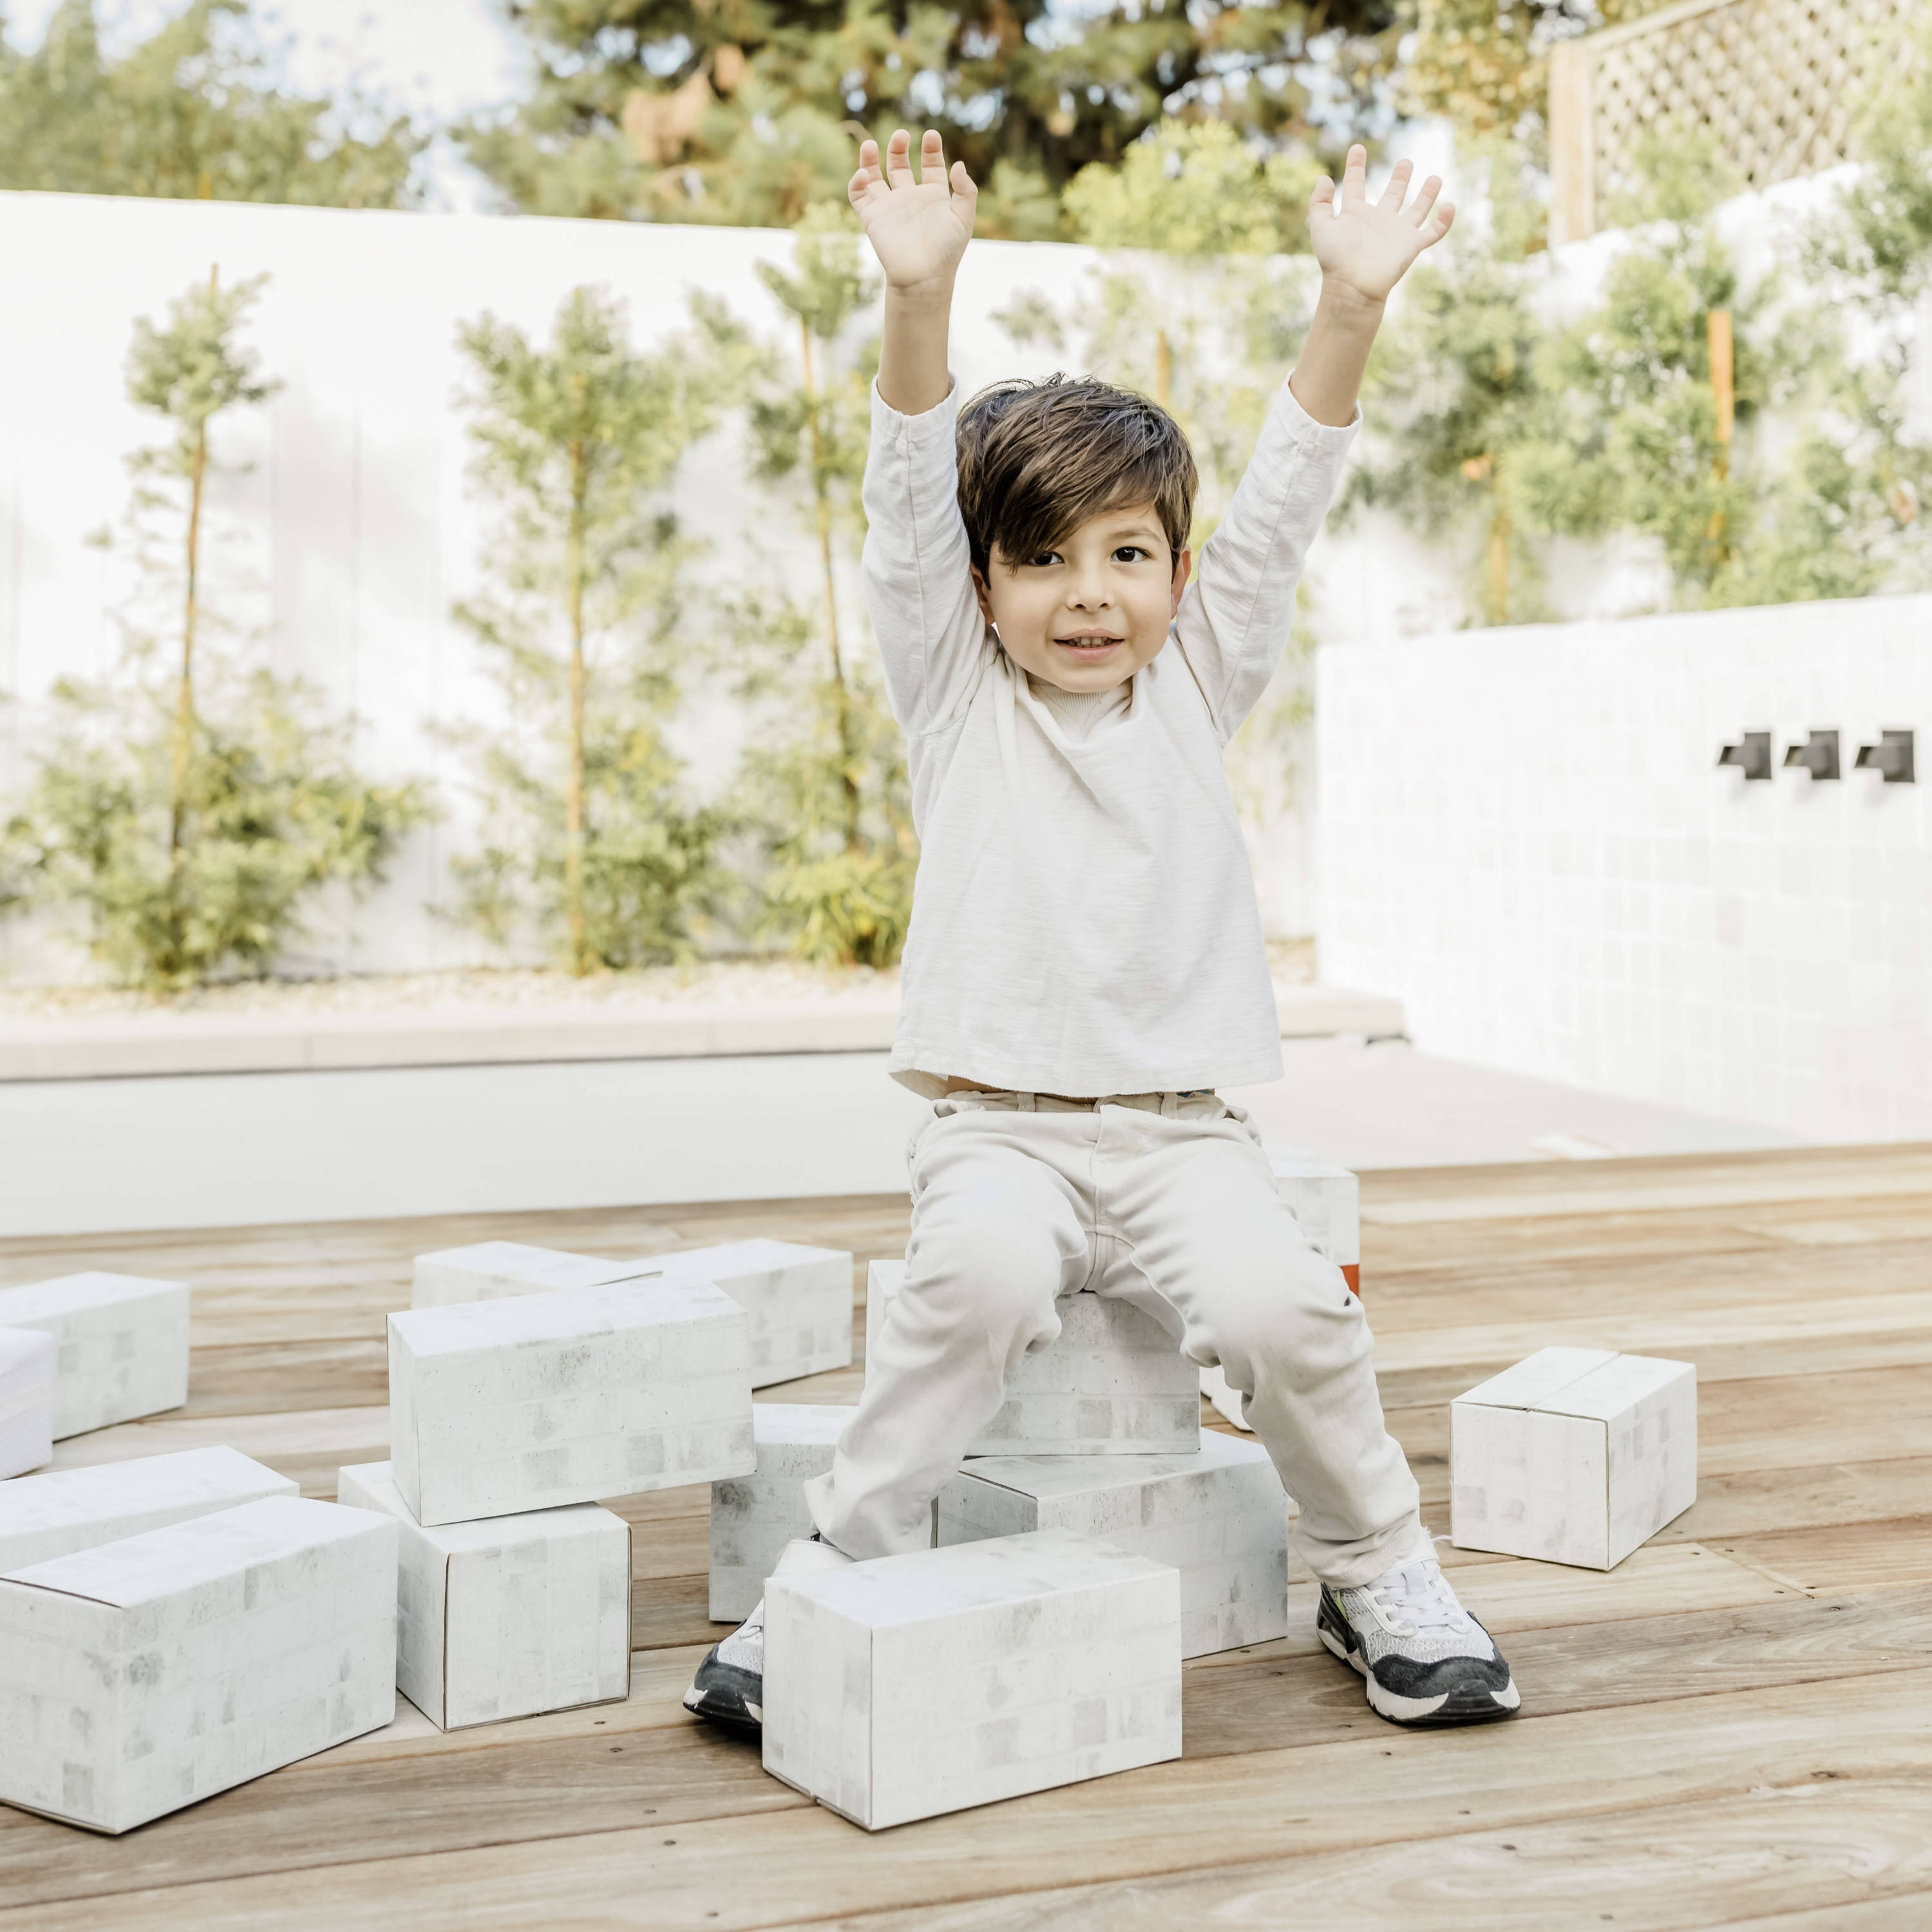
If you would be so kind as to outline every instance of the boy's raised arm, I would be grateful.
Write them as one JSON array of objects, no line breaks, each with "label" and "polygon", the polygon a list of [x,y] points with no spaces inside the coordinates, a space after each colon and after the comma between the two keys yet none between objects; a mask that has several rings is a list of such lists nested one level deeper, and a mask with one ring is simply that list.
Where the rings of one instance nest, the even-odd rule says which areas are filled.
[{"label": "boy's raised arm", "polygon": [[934,729],[957,717],[987,658],[986,628],[974,590],[969,544],[959,509],[947,337],[954,278],[971,231],[976,194],[962,164],[947,172],[939,134],[928,130],[922,142],[921,178],[914,178],[907,133],[901,130],[890,140],[883,168],[877,142],[864,142],[850,198],[886,275],[884,336],[863,494],[868,524],[861,574],[894,714],[909,734]]},{"label": "boy's raised arm", "polygon": [[940,135],[928,130],[922,140],[920,178],[913,175],[908,134],[902,129],[890,136],[882,167],[878,143],[868,139],[861,145],[859,166],[848,187],[850,199],[885,273],[884,326],[878,380],[880,395],[892,409],[908,416],[922,415],[944,402],[949,392],[948,334],[955,275],[972,231],[977,192],[962,162],[946,169]]},{"label": "boy's raised arm", "polygon": [[1228,512],[1207,545],[1177,619],[1177,638],[1224,738],[1230,736],[1268,685],[1293,625],[1296,588],[1306,553],[1328,508],[1352,439],[1358,393],[1388,296],[1418,256],[1448,232],[1454,210],[1437,200],[1442,183],[1433,176],[1410,198],[1411,164],[1399,163],[1382,196],[1373,202],[1366,195],[1366,152],[1352,148],[1340,187],[1324,176],[1312,196],[1310,232],[1322,279],[1316,314],[1284,398],[1278,399]]}]

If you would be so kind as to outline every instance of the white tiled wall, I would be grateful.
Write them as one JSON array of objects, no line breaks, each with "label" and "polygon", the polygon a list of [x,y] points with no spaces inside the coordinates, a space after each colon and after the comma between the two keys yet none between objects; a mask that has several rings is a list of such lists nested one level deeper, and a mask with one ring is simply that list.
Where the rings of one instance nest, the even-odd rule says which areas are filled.
[{"label": "white tiled wall", "polygon": [[[1932,596],[1908,596],[1462,634],[1387,645],[1328,646],[1318,658],[1320,937],[1324,978],[1401,997],[1416,1041],[1427,1050],[1830,1139],[1932,1137]],[[1920,782],[1887,786],[1851,760],[1885,727],[1916,729]],[[1814,727],[1840,728],[1845,772],[1835,784],[1780,766],[1785,749]],[[1768,784],[1716,766],[1720,748],[1748,729],[1772,730],[1779,768]]]}]

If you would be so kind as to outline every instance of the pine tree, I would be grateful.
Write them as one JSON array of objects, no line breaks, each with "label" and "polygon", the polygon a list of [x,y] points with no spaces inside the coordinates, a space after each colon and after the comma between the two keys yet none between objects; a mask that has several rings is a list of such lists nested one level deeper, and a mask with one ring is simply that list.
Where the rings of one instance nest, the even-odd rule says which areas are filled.
[{"label": "pine tree", "polygon": [[691,550],[676,518],[670,490],[686,452],[716,422],[722,400],[747,372],[747,345],[718,306],[698,300],[691,332],[646,354],[632,347],[622,305],[596,290],[578,288],[561,304],[548,347],[488,314],[460,332],[472,370],[475,481],[496,509],[484,593],[459,606],[458,615],[486,649],[515,722],[503,734],[461,734],[480,752],[490,805],[484,849],[462,864],[464,916],[502,944],[527,927],[560,934],[566,963],[577,974],[674,958],[690,950],[694,928],[721,890],[713,850],[724,820],[689,801],[662,728],[677,692],[670,649],[680,629],[682,574]]},{"label": "pine tree", "polygon": [[216,272],[177,301],[165,326],[139,320],[127,368],[130,398],[170,424],[169,440],[128,458],[134,482],[124,537],[139,588],[122,622],[127,649],[116,675],[96,685],[68,682],[56,688],[50,750],[40,764],[24,806],[4,829],[0,874],[26,904],[82,906],[90,916],[89,949],[115,978],[172,992],[227,972],[266,973],[299,928],[304,902],[331,880],[356,884],[376,877],[404,831],[425,812],[418,787],[368,784],[348,762],[346,721],[325,719],[309,690],[215,645],[232,629],[212,595],[208,485],[220,469],[215,430],[234,412],[261,404],[274,392],[239,334],[262,279],[224,288]]},{"label": "pine tree", "polygon": [[[533,212],[640,219],[791,226],[814,202],[842,199],[859,134],[884,137],[897,124],[937,127],[981,183],[981,232],[1024,238],[1059,234],[1058,194],[1090,162],[1117,162],[1164,116],[1217,118],[1266,143],[1350,132],[1387,94],[1398,34],[1389,0],[1117,0],[1105,8],[1066,10],[1041,0],[968,0],[951,7],[819,0],[511,0],[511,16],[530,40],[536,68],[532,94],[510,116],[481,122],[467,130],[468,153],[515,207]],[[1330,104],[1316,111],[1307,88],[1310,68],[1323,68]]]},{"label": "pine tree", "polygon": [[412,165],[425,142],[408,122],[359,100],[340,104],[281,90],[241,35],[250,0],[197,0],[119,59],[110,60],[101,48],[92,0],[62,0],[36,52],[23,56],[0,40],[0,188],[386,208],[406,201]]}]

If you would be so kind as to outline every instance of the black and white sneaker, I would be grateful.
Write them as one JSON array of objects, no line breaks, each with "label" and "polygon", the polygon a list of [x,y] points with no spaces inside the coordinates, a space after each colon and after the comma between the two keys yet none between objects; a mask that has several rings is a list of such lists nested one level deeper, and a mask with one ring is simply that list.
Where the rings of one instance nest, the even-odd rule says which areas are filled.
[{"label": "black and white sneaker", "polygon": [[[755,1736],[762,1730],[765,1610],[762,1599],[743,1623],[706,1653],[682,1701],[683,1707],[700,1718]],[[852,1560],[816,1536],[794,1541],[786,1546],[772,1574],[782,1576],[812,1570],[843,1567]]]},{"label": "black and white sneaker", "polygon": [[1493,1721],[1514,1714],[1521,1702],[1507,1664],[1486,1630],[1462,1608],[1432,1554],[1419,1546],[1412,1557],[1364,1586],[1340,1589],[1322,1586],[1317,1632],[1325,1648],[1364,1675],[1370,1708],[1392,1723],[1421,1728]]}]

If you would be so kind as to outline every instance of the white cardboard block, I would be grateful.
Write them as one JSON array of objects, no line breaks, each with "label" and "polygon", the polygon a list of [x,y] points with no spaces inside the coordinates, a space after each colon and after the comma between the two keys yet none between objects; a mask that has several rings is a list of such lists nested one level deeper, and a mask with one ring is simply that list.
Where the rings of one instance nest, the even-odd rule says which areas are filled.
[{"label": "white cardboard block", "polygon": [[388,1723],[394,1715],[397,1527],[392,1519],[295,1497],[274,1496],[25,1568],[0,1581],[0,1800],[98,1830],[116,1834]]},{"label": "white cardboard block", "polygon": [[[1046,1348],[1024,1354],[1008,1380],[1006,1401],[986,1432],[968,1446],[968,1456],[1189,1454],[1199,1444],[1199,1372],[1153,1316],[1120,1300],[1080,1292],[1058,1300],[1061,1334]],[[904,1281],[904,1262],[874,1262],[868,1271],[867,1321],[868,1370],[890,1299]]]},{"label": "white cardboard block", "polygon": [[1174,1568],[1179,1572],[1183,1656],[1192,1658],[1279,1638],[1286,1634],[1288,1502],[1270,1458],[1260,1445],[1206,1431],[1196,1454],[1126,1458],[989,1457],[970,1460],[941,1489],[938,1502],[938,1538],[942,1546],[1052,1528],[1070,1530]]},{"label": "white cardboard block", "polygon": [[184,1283],[88,1271],[0,1292],[0,1327],[33,1328],[52,1335],[56,1347],[52,1432],[56,1440],[182,1406],[188,1397],[189,1288]]},{"label": "white cardboard block", "polygon": [[388,1316],[392,1472],[398,1489],[421,1525],[430,1527],[750,1474],[754,1467],[745,1314],[732,1300],[705,1281],[682,1279],[617,1284],[400,1312]]},{"label": "white cardboard block", "polygon": [[625,1520],[592,1503],[426,1529],[418,1524],[395,1485],[388,1462],[345,1467],[338,1472],[338,1502],[394,1516],[399,1526],[397,1634],[397,1685],[438,1727],[447,1730],[624,1698],[629,1690],[631,1532]]},{"label": "white cardboard block", "polygon": [[1696,1498],[1697,1438],[1695,1368],[1689,1364],[1577,1348],[1547,1348],[1456,1399],[1451,1406],[1451,1538],[1458,1546],[1608,1570],[1687,1508]]},{"label": "white cardboard block", "polygon": [[1066,1531],[1046,1530],[772,1580],[766,1592],[763,1760],[766,1771],[870,1830],[1178,1758],[1182,1751],[1179,1576],[1172,1568]]},{"label": "white cardboard block", "polygon": [[[1290,1144],[1270,1142],[1265,1147],[1280,1196],[1291,1210],[1305,1238],[1316,1252],[1340,1268],[1352,1292],[1360,1293],[1359,1184],[1356,1174]],[[1245,1432],[1250,1428],[1243,1412],[1243,1397],[1229,1385],[1220,1366],[1202,1368],[1200,1375],[1201,1392],[1226,1419]]]},{"label": "white cardboard block", "polygon": [[0,1486],[0,1574],[270,1496],[298,1495],[298,1484],[229,1446],[211,1447],[44,1474]]},{"label": "white cardboard block", "polygon": [[742,1306],[748,1318],[752,1386],[754,1389],[850,1365],[852,1357],[852,1258],[851,1252],[758,1238],[649,1258],[628,1264],[634,1277],[693,1276],[710,1282]]},{"label": "white cardboard block", "polygon": [[40,1330],[0,1328],[0,1479],[14,1478],[46,1463],[52,1456],[52,1390],[55,1345],[52,1336]]},{"label": "white cardboard block", "polygon": [[757,1462],[753,1473],[713,1483],[710,1519],[709,1614],[712,1621],[738,1622],[750,1614],[762,1596],[764,1583],[788,1542],[812,1535],[814,1527],[802,1494],[806,1481],[830,1470],[837,1439],[856,1410],[852,1406],[754,1404],[752,1412]]},{"label": "white cardboard block", "polygon": [[608,1258],[585,1256],[499,1240],[419,1256],[414,1261],[411,1307],[418,1309],[605,1284],[628,1275],[632,1264]]},{"label": "white cardboard block", "polygon": [[852,1328],[850,1252],[754,1238],[692,1250],[626,1260],[582,1256],[508,1242],[488,1242],[416,1258],[412,1306],[417,1308],[648,1279],[692,1276],[710,1281],[746,1310],[753,1388],[760,1388],[850,1364]]}]

